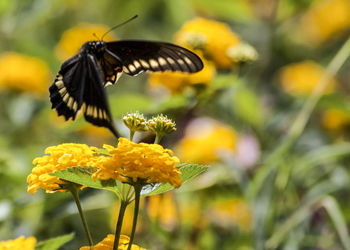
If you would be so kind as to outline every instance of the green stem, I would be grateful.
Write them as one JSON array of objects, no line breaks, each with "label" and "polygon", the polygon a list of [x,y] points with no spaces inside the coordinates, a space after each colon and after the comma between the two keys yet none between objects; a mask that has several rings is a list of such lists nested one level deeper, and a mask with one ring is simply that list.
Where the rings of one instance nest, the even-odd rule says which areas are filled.
[{"label": "green stem", "polygon": [[116,224],[115,238],[113,248],[113,250],[118,250],[120,236],[125,212],[127,206],[128,206],[129,203],[130,202],[121,200],[121,203],[118,217],[117,226]]},{"label": "green stem", "polygon": [[71,193],[78,209],[80,215],[85,231],[88,238],[89,244],[91,246],[93,246],[93,243],[90,231],[89,230],[86,219],[83,212],[79,198],[79,196],[78,192],[79,188],[75,185],[72,185],[72,187],[68,189]]},{"label": "green stem", "polygon": [[134,130],[130,129],[130,141],[132,141],[134,136],[135,132]]},{"label": "green stem", "polygon": [[161,138],[164,136],[158,133],[156,133],[156,135],[155,139],[154,144],[159,144],[161,139]]},{"label": "green stem", "polygon": [[136,229],[137,220],[139,211],[140,195],[142,187],[142,185],[136,185],[134,186],[135,194],[135,204],[134,211],[133,222],[132,229],[130,237],[129,245],[128,246],[128,250],[130,250],[133,242]]}]

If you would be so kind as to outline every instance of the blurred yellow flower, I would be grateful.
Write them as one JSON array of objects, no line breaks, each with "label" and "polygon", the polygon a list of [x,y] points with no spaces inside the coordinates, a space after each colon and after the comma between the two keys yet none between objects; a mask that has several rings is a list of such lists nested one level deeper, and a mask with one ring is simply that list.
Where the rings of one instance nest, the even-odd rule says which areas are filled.
[{"label": "blurred yellow flower", "polygon": [[340,130],[344,128],[345,127],[350,125],[350,115],[343,111],[338,109],[327,109],[322,118],[322,122],[324,127],[330,130],[336,131],[334,130]]},{"label": "blurred yellow flower", "polygon": [[118,148],[108,145],[103,146],[113,157],[100,157],[95,164],[93,165],[99,169],[92,175],[93,180],[100,179],[117,179],[123,182],[129,183],[138,181],[139,178],[149,183],[169,183],[178,189],[182,182],[180,177],[181,171],[174,166],[180,162],[176,156],[173,156],[173,152],[168,149],[164,149],[161,145],[155,144],[139,143],[135,143],[125,138],[119,138]]},{"label": "blurred yellow flower", "polygon": [[33,161],[34,168],[27,178],[28,187],[27,191],[33,195],[39,188],[46,190],[46,192],[65,191],[67,190],[62,189],[62,185],[66,184],[67,182],[49,174],[72,167],[77,166],[85,166],[90,165],[99,157],[93,156],[97,148],[92,147],[82,144],[69,143],[65,143],[55,146],[48,147],[45,151],[45,156],[35,158]]},{"label": "blurred yellow flower", "polygon": [[[112,250],[113,248],[114,241],[115,237],[113,234],[108,234],[106,238],[105,238],[100,242],[94,246],[92,247],[88,246],[84,246],[79,249],[82,250]],[[125,235],[121,235],[119,241],[118,250],[126,250],[128,249],[129,237]],[[131,250],[142,250],[145,248],[142,248],[132,243]]]},{"label": "blurred yellow flower", "polygon": [[180,30],[175,35],[175,42],[183,46],[191,48],[203,48],[205,54],[209,56],[219,67],[224,68],[228,68],[234,65],[232,61],[227,54],[229,48],[237,45],[241,42],[240,38],[234,33],[230,29],[230,28],[227,24],[219,22],[212,20],[201,18],[196,18],[192,20],[187,22],[186,22]]},{"label": "blurred yellow flower", "polygon": [[34,250],[35,248],[36,241],[35,237],[29,237],[26,239],[22,236],[14,240],[0,241],[0,250]]},{"label": "blurred yellow flower", "polygon": [[205,164],[217,161],[218,157],[217,153],[221,150],[235,150],[236,148],[237,135],[234,129],[230,127],[217,122],[210,119],[204,118],[200,118],[191,123],[186,130],[185,136],[179,142],[176,148],[176,151],[180,159],[187,162]]},{"label": "blurred yellow flower", "polygon": [[[84,23],[81,23],[76,26],[71,28],[64,32],[56,48],[56,54],[59,59],[63,61],[66,60],[76,54],[84,43],[88,41],[97,40],[101,39],[104,33],[108,32],[108,27],[104,25]],[[106,41],[116,40],[116,37],[111,34],[113,33],[108,33],[103,39]]]},{"label": "blurred yellow flower", "polygon": [[195,52],[200,56],[202,60],[204,65],[203,69],[199,72],[191,74],[178,72],[151,73],[149,79],[149,83],[151,87],[155,87],[161,85],[167,88],[170,92],[175,93],[180,93],[184,88],[192,85],[201,84],[209,85],[214,77],[216,73],[216,69],[213,63],[203,58],[199,53]]},{"label": "blurred yellow flower", "polygon": [[210,219],[212,223],[218,224],[224,226],[236,225],[240,228],[245,231],[250,231],[252,224],[252,213],[251,209],[247,203],[243,199],[239,198],[235,198],[227,200],[213,202],[215,203],[209,208],[208,213],[206,217]]},{"label": "blurred yellow flower", "polygon": [[98,127],[90,124],[85,124],[84,126],[79,129],[79,132],[84,135],[87,140],[88,138],[89,144],[93,144],[95,145],[99,143],[100,146],[108,140],[114,138],[113,134],[106,128],[102,127]]},{"label": "blurred yellow flower", "polygon": [[159,221],[162,226],[172,229],[173,228],[179,223],[178,218],[178,216],[175,201],[174,203],[173,195],[175,195],[171,192],[168,192],[163,194],[151,196],[150,195],[147,209],[147,213],[151,220]]},{"label": "blurred yellow flower", "polygon": [[325,41],[338,33],[349,29],[350,25],[350,0],[321,0],[319,1],[314,1],[313,3],[303,16],[301,20],[301,27],[306,37],[312,42],[321,43]]},{"label": "blurred yellow flower", "polygon": [[[296,63],[290,64],[284,67],[280,71],[280,81],[282,85],[283,90],[288,93],[295,96],[302,95],[307,95],[311,94],[313,90],[316,86],[326,71],[319,65],[312,61],[303,61]],[[337,84],[337,81],[333,78],[331,78],[325,91],[326,94],[332,92]]]},{"label": "blurred yellow flower", "polygon": [[[189,223],[191,224],[196,223],[197,226],[203,222],[204,217],[201,216],[198,202],[194,199],[182,203],[176,204],[176,201],[174,197],[175,194],[172,192],[167,192],[162,194],[150,196],[147,204],[147,213],[150,219],[157,221],[165,228],[171,230],[175,228],[179,224]],[[181,221],[178,220],[181,219]]]},{"label": "blurred yellow flower", "polygon": [[[121,231],[122,234],[130,234],[132,227],[134,211],[134,207],[135,203],[131,202],[126,208],[124,216],[123,223]],[[113,204],[110,211],[111,213],[111,220],[110,226],[112,230],[115,230],[118,219],[118,213],[115,211],[119,211],[120,205],[120,200]],[[143,214],[139,213],[137,220],[136,234],[142,231],[144,227],[143,220]],[[144,203],[144,199],[140,199],[140,207],[142,208]]]},{"label": "blurred yellow flower", "polygon": [[7,88],[12,90],[32,92],[40,95],[47,94],[50,81],[50,72],[48,67],[45,62],[37,58],[33,57],[26,56],[18,53],[12,52],[6,52],[0,56],[0,88]]}]

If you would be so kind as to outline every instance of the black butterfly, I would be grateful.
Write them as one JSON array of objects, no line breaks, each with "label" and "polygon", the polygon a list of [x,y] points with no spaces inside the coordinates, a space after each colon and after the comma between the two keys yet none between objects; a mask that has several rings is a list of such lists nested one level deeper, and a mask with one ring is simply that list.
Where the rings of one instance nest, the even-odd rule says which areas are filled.
[{"label": "black butterfly", "polygon": [[49,90],[52,108],[57,110],[59,116],[63,115],[67,121],[69,119],[75,120],[78,110],[83,110],[85,119],[92,124],[105,127],[111,130],[114,135],[118,137],[118,133],[114,127],[108,104],[104,87],[111,85],[117,82],[122,73],[134,76],[144,71],[160,72],[167,71],[175,71],[193,73],[200,71],[203,67],[203,63],[197,55],[190,51],[174,44],[159,42],[128,40],[111,42],[107,42],[102,41],[90,41],[85,43],[80,50],[78,54],[69,59],[62,64],[61,68]]}]

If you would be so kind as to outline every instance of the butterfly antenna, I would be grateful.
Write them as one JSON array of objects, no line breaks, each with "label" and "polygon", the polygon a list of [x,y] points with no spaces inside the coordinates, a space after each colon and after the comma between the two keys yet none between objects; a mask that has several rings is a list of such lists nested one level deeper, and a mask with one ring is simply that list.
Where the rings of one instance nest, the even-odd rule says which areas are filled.
[{"label": "butterfly antenna", "polygon": [[[98,39],[96,40],[100,40],[96,34],[96,33],[91,34],[96,38]],[[102,39],[101,38],[101,40],[102,40]]]},{"label": "butterfly antenna", "polygon": [[138,15],[136,15],[134,16],[120,24],[117,25],[108,30],[102,37],[101,39],[102,41],[105,36],[106,35],[113,30],[119,27],[124,25],[138,17]]}]

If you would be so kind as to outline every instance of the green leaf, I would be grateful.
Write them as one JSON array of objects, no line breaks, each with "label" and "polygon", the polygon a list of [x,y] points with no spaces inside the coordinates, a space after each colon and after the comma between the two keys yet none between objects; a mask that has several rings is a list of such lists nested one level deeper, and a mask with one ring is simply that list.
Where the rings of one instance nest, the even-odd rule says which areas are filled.
[{"label": "green leaf", "polygon": [[[208,166],[203,166],[196,164],[184,164],[182,165],[181,165],[179,169],[180,169],[182,173],[180,177],[181,177],[182,182],[184,183],[188,181],[206,170],[207,170]],[[144,187],[142,190],[141,194],[144,196],[149,196],[163,193],[171,190],[175,188],[174,187],[168,183],[164,184],[150,184]]]},{"label": "green leaf", "polygon": [[121,182],[115,180],[109,179],[111,180],[98,180],[94,181],[91,177],[91,175],[95,170],[94,168],[82,167],[73,167],[65,170],[59,171],[52,174],[51,175],[61,178],[61,179],[75,183],[97,189],[101,189],[114,192],[118,197],[120,197],[121,191]]},{"label": "green leaf", "polygon": [[322,201],[321,203],[328,213],[333,222],[336,229],[338,233],[340,239],[344,247],[344,249],[350,249],[350,239],[349,232],[347,228],[347,223],[342,212],[341,211],[339,204],[336,200],[336,199],[331,196],[326,196]]},{"label": "green leaf", "polygon": [[72,240],[75,234],[73,233],[65,235],[61,236],[60,236],[43,241],[39,242],[35,247],[35,250],[54,250],[58,249],[63,245],[69,241]]}]

